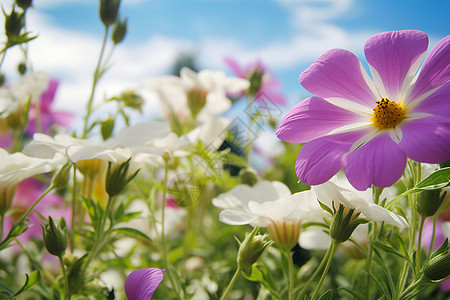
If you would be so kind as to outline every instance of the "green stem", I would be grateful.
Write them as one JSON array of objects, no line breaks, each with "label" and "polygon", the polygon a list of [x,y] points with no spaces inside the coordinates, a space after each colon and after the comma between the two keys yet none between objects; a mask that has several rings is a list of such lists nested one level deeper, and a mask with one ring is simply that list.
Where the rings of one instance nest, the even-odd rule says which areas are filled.
[{"label": "green stem", "polygon": [[290,247],[286,247],[285,250],[287,256],[288,262],[288,273],[289,271],[288,278],[289,278],[288,285],[288,299],[291,300],[293,299],[294,285],[294,267],[292,255]]},{"label": "green stem", "polygon": [[0,242],[1,242],[3,237],[4,221],[4,214],[1,214],[0,217]]},{"label": "green stem", "polygon": [[225,300],[230,292],[236,281],[239,276],[239,275],[242,270],[242,268],[238,266],[238,267],[235,272],[226,289],[222,295],[220,299],[221,300]]},{"label": "green stem", "polygon": [[325,279],[329,269],[331,265],[332,260],[334,256],[334,254],[337,248],[338,242],[335,240],[333,240],[330,247],[331,250],[330,251],[328,259],[324,270],[318,284],[317,284],[312,296],[311,299],[316,299],[318,293]]},{"label": "green stem", "polygon": [[66,300],[70,300],[71,298],[69,286],[69,283],[67,274],[62,255],[58,256],[63,274],[64,280],[64,297]]},{"label": "green stem", "polygon": [[6,46],[3,50],[2,56],[0,62],[0,70],[2,66],[6,55],[7,50]]},{"label": "green stem", "polygon": [[165,209],[167,197],[168,181],[168,161],[164,160],[165,164],[163,194],[161,213],[162,214],[161,219],[161,248],[164,261],[166,268],[167,273],[173,289],[176,291],[180,299],[184,299],[183,291],[178,285],[173,275],[171,266],[168,257],[165,241]]},{"label": "green stem", "polygon": [[436,230],[437,219],[437,215],[436,213],[433,217],[433,228],[431,240],[428,252],[428,256],[426,257],[430,257],[433,250],[433,247],[435,238]]},{"label": "green stem", "polygon": [[88,121],[89,117],[92,112],[92,106],[96,87],[102,73],[101,70],[102,61],[108,36],[109,26],[105,26],[105,30],[101,49],[99,57],[95,71],[94,70],[93,82],[89,99],[87,105],[86,114],[84,122],[83,133],[82,138],[86,138],[87,133],[88,129]]},{"label": "green stem", "polygon": [[416,269],[416,273],[418,273],[420,268],[421,252],[422,235],[424,224],[425,218],[423,217],[421,217],[419,228],[418,242],[417,246],[417,250]]},{"label": "green stem", "polygon": [[38,203],[51,191],[53,190],[53,186],[50,186],[38,199],[34,202],[22,216],[16,224],[20,224],[23,223],[33,210]]},{"label": "green stem", "polygon": [[74,164],[73,167],[73,177],[72,198],[72,211],[71,222],[70,239],[71,239],[70,243],[70,247],[72,254],[74,249],[74,244],[76,229],[76,218],[77,214],[76,207],[77,209],[76,192],[76,186],[77,188],[76,181],[76,164]]},{"label": "green stem", "polygon": [[248,98],[248,109],[249,123],[249,127],[246,148],[245,147],[245,152],[246,156],[245,156],[247,163],[249,163],[251,150],[252,150],[252,144],[251,142],[253,138],[252,134],[254,117],[252,113],[252,105],[254,98],[253,96],[248,95],[247,100]]},{"label": "green stem", "polygon": [[399,298],[399,299],[403,299],[407,297],[408,294],[412,292],[426,279],[423,274],[419,277],[419,278],[408,286],[402,293]]},{"label": "green stem", "polygon": [[319,274],[322,269],[323,269],[327,262],[331,252],[332,245],[331,244],[327,251],[323,257],[321,262],[312,275],[305,284],[298,297],[296,298],[302,300],[303,300],[308,288],[311,284],[316,278]]}]

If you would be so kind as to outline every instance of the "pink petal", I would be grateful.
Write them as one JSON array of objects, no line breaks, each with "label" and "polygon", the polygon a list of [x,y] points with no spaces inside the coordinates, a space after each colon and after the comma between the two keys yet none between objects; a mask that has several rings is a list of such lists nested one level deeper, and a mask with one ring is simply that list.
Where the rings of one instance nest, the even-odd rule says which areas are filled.
[{"label": "pink petal", "polygon": [[444,84],[449,81],[450,77],[450,36],[447,36],[438,43],[430,52],[424,62],[415,85],[410,97],[411,101],[423,94]]},{"label": "pink petal", "polygon": [[246,72],[243,70],[241,68],[237,62],[233,59],[228,57],[225,57],[224,60],[227,65],[236,75],[237,76],[241,78],[245,78],[246,76]]},{"label": "pink petal", "polygon": [[361,64],[358,58],[352,53],[346,50],[340,49],[334,49],[328,51],[317,60],[306,70],[300,75],[299,80],[303,87],[310,92],[323,98],[334,97],[344,98],[366,106],[373,107],[376,100],[377,100],[367,84],[362,72]]},{"label": "pink petal", "polygon": [[159,285],[163,278],[163,270],[155,268],[144,268],[142,269],[138,269],[129,274],[125,281],[125,293],[128,300],[147,300],[151,298],[156,289]]},{"label": "pink petal", "polygon": [[40,102],[40,109],[43,110],[48,109],[53,101],[58,87],[58,81],[51,79],[49,82],[47,90],[41,94],[39,104]]},{"label": "pink petal", "polygon": [[284,116],[278,129],[276,135],[281,139],[288,142],[299,143],[303,143],[324,135],[335,129],[345,125],[351,124],[357,121],[359,116],[351,112],[334,105],[323,99],[318,97],[311,97],[302,101],[293,108]]},{"label": "pink petal", "polygon": [[415,161],[429,163],[440,163],[450,159],[450,120],[448,117],[440,116],[434,116],[413,120],[402,125],[401,128],[403,134],[399,146],[406,155]]},{"label": "pink petal", "polygon": [[424,99],[417,105],[411,109],[412,112],[427,113],[433,114],[435,115],[439,115],[443,117],[448,117],[450,110],[450,101],[448,101],[450,98],[450,82],[447,82],[446,84]]},{"label": "pink petal", "polygon": [[324,183],[340,170],[342,166],[342,158],[350,149],[353,143],[364,135],[364,132],[360,131],[358,132],[354,132],[332,135],[318,138],[304,145],[300,151],[296,164],[296,171],[298,178],[302,181],[311,185],[316,185]]},{"label": "pink petal", "polygon": [[428,38],[426,34],[420,31],[414,30],[405,30],[403,31],[397,31],[381,33],[369,38],[365,45],[365,54],[368,62],[379,74],[388,95],[388,97],[396,96],[401,89],[406,76],[408,72],[413,65],[427,49],[428,45]]},{"label": "pink petal", "polygon": [[404,171],[406,164],[406,157],[395,142],[391,138],[387,132],[379,135],[369,141],[354,151],[348,154],[344,159],[344,170],[347,177],[352,186],[359,190],[365,190],[373,184],[379,187],[387,187],[392,185],[400,178]]}]

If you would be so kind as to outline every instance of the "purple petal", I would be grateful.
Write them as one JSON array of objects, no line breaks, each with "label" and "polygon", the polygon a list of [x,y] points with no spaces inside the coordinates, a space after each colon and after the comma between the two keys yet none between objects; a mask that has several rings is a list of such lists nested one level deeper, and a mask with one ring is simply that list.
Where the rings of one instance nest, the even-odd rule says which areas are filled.
[{"label": "purple petal", "polygon": [[246,76],[246,74],[244,70],[242,70],[238,63],[233,59],[228,57],[225,57],[224,60],[226,64],[236,75],[237,76],[241,78],[245,78]]},{"label": "purple petal", "polygon": [[47,90],[41,94],[39,103],[40,103],[39,107],[40,105],[41,110],[44,110],[51,106],[52,101],[53,102],[58,86],[58,81],[51,79],[49,82]]},{"label": "purple petal", "polygon": [[311,185],[316,185],[324,183],[340,170],[342,166],[342,158],[350,149],[353,143],[364,135],[364,132],[360,131],[358,132],[354,132],[332,135],[318,138],[304,145],[300,151],[296,164],[296,171],[298,178],[302,181]]},{"label": "purple petal", "polygon": [[369,38],[365,45],[365,55],[369,64],[378,72],[388,95],[385,96],[391,97],[398,95],[401,89],[406,76],[409,70],[427,49],[428,45],[428,38],[426,34],[420,31],[414,30],[405,30],[403,31],[397,31],[381,33]]},{"label": "purple petal", "polygon": [[299,143],[304,143],[326,134],[335,129],[345,125],[351,124],[357,121],[359,116],[352,112],[346,110],[334,105],[323,99],[318,97],[311,97],[302,101],[293,108],[284,116],[278,129],[276,135],[281,139],[288,142]]},{"label": "purple petal", "polygon": [[403,134],[399,146],[406,155],[415,161],[429,163],[440,163],[450,159],[450,121],[448,117],[436,116],[435,116],[413,120],[402,125],[401,128]]},{"label": "purple petal", "polygon": [[163,270],[156,268],[144,268],[142,269],[138,269],[129,274],[125,281],[125,293],[128,300],[147,300],[151,298],[156,289],[159,285],[163,278]]},{"label": "purple petal", "polygon": [[410,97],[410,100],[413,100],[425,93],[440,86],[450,80],[450,36],[447,36],[438,43],[430,52],[424,62]]},{"label": "purple petal", "polygon": [[343,98],[372,108],[377,100],[375,96],[369,87],[363,75],[360,61],[354,54],[346,50],[340,49],[334,49],[328,51],[317,60],[306,70],[300,75],[299,80],[303,87],[312,93],[324,98],[333,97]]},{"label": "purple petal", "polygon": [[450,82],[447,82],[446,84],[424,99],[417,105],[411,109],[412,112],[427,113],[433,114],[435,115],[439,115],[443,117],[448,117],[450,110],[450,101],[448,101],[450,98]]},{"label": "purple petal", "polygon": [[365,190],[373,184],[379,187],[387,187],[392,185],[400,178],[404,171],[406,164],[406,157],[400,149],[398,145],[394,142],[386,131],[372,139],[354,151],[348,154],[344,159],[344,170],[347,177],[352,186],[359,190]]}]

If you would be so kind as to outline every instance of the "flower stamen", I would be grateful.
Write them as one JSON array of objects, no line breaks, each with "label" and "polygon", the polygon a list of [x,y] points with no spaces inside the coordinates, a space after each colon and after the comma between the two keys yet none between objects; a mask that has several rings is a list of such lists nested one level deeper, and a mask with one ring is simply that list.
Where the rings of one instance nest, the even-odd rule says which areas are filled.
[{"label": "flower stamen", "polygon": [[374,112],[373,117],[373,121],[374,125],[380,129],[384,129],[393,128],[399,124],[405,117],[405,110],[402,105],[390,100],[387,98],[383,98],[377,102],[376,100],[377,106],[373,110]]}]

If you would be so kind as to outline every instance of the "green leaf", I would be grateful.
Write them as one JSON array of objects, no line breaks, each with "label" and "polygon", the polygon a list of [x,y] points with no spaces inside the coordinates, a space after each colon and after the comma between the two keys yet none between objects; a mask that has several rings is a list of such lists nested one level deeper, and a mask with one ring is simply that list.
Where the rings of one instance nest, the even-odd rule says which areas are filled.
[{"label": "green leaf", "polygon": [[419,192],[425,190],[432,190],[447,187],[450,183],[450,166],[445,168],[439,169],[434,172],[428,176],[411,189],[404,192],[393,199],[386,205],[389,207],[394,203],[404,197],[410,194]]},{"label": "green leaf", "polygon": [[320,296],[319,300],[330,300],[332,297],[332,293],[331,289],[330,289]]},{"label": "green leaf", "polygon": [[412,263],[409,257],[405,255],[396,249],[389,245],[387,245],[378,241],[371,241],[370,243],[375,247],[385,252],[393,254],[402,258],[406,260],[411,264]]},{"label": "green leaf", "polygon": [[38,270],[35,270],[35,271],[30,274],[31,275],[25,274],[26,277],[25,282],[21,289],[14,294],[14,296],[16,296],[29,289],[33,286],[39,282],[40,282],[41,276]]},{"label": "green leaf", "polygon": [[354,289],[350,289],[345,287],[340,287],[338,288],[339,292],[341,290],[346,292],[353,296],[355,298],[359,300],[366,300],[367,298],[365,294],[360,293]]},{"label": "green leaf", "polygon": [[333,211],[326,205],[321,202],[322,201],[316,200],[318,201],[321,208],[326,211],[332,215],[333,215]]},{"label": "green leaf", "polygon": [[121,228],[116,228],[112,231],[119,233],[126,234],[124,235],[130,236],[137,239],[140,239],[151,242],[152,241],[151,238],[142,232],[136,229],[127,227],[119,227]]}]

